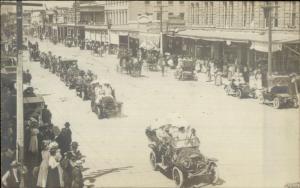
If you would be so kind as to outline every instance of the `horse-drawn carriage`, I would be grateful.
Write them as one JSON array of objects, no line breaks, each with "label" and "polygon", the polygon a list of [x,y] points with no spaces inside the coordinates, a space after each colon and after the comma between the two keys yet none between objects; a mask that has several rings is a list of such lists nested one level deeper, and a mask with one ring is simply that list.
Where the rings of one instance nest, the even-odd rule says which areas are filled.
[{"label": "horse-drawn carriage", "polygon": [[40,53],[37,42],[36,44],[33,44],[29,45],[29,49],[30,61],[39,61],[40,59]]},{"label": "horse-drawn carriage", "polygon": [[196,65],[194,61],[190,60],[183,60],[182,64],[178,66],[177,70],[175,72],[175,78],[179,80],[196,80],[198,79],[196,74],[195,71],[195,67]]},{"label": "horse-drawn carriage", "polygon": [[117,71],[123,73],[125,70],[127,74],[128,74],[135,77],[141,76],[141,73],[143,64],[143,60],[135,57],[130,57],[127,55],[124,56],[120,57],[120,60],[118,65],[117,66]]}]

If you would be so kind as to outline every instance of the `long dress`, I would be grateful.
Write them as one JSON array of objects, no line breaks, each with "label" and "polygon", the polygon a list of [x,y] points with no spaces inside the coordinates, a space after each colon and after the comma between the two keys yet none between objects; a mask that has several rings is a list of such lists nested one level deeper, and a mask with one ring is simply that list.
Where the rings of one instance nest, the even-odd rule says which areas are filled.
[{"label": "long dress", "polygon": [[42,159],[43,159],[40,166],[39,171],[37,183],[37,186],[40,187],[44,188],[46,187],[48,172],[48,167],[50,154],[48,150],[44,150],[40,153],[42,153]]},{"label": "long dress", "polygon": [[59,163],[56,161],[55,156],[51,156],[49,157],[49,161],[48,166],[49,164],[48,171],[46,187],[49,188],[58,188],[62,186],[60,186],[59,171],[58,169]]},{"label": "long dress", "polygon": [[32,130],[31,128],[31,135],[29,145],[29,151],[33,153],[37,153],[38,151],[38,140],[37,135],[39,134],[39,130],[37,128],[33,128]]}]

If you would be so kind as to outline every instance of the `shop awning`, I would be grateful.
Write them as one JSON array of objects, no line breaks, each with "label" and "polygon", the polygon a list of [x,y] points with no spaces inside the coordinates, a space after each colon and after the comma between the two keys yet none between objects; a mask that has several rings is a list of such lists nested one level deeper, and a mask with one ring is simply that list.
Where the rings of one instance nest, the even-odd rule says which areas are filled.
[{"label": "shop awning", "polygon": [[[216,31],[202,30],[184,30],[186,31],[181,31],[174,35],[177,36],[188,38],[199,39],[211,41],[222,41],[226,42],[228,41],[233,42],[237,42],[246,43],[251,42],[268,43],[268,33],[266,32],[261,33],[247,32],[235,31],[237,32],[231,31],[220,31],[214,30]],[[296,41],[300,42],[299,34],[295,33],[296,34],[291,34],[274,32],[272,35],[272,42],[275,44],[289,43],[291,42],[295,43]]]},{"label": "shop awning", "polygon": [[139,33],[140,48],[143,48],[147,50],[154,50],[159,49],[160,34],[159,36],[159,34],[147,33]]}]

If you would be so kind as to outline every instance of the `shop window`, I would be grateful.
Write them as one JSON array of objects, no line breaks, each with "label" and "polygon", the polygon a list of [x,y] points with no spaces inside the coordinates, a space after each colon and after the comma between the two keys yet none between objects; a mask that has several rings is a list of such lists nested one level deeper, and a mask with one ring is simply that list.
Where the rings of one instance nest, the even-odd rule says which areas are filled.
[{"label": "shop window", "polygon": [[181,13],[179,14],[181,19],[184,19],[184,13]]},{"label": "shop window", "polygon": [[159,11],[157,14],[157,20],[160,20],[161,18],[161,13]]}]

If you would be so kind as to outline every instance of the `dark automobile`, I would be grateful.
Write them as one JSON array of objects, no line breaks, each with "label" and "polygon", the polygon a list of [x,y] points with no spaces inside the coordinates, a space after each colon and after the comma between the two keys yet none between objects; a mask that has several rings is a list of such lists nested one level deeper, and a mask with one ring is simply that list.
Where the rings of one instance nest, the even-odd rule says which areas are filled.
[{"label": "dark automobile", "polygon": [[59,63],[59,67],[57,73],[58,71],[61,80],[65,82],[67,81],[67,72],[69,68],[74,67],[78,67],[77,60],[73,59],[62,59]]},{"label": "dark automobile", "polygon": [[182,188],[193,178],[208,177],[210,184],[216,184],[219,178],[219,175],[217,165],[217,160],[212,158],[207,158],[201,154],[199,148],[199,144],[192,139],[178,139],[170,138],[167,142],[158,138],[156,135],[156,131],[149,128],[146,130],[146,134],[151,143],[148,145],[151,149],[150,156],[150,162],[153,169],[156,170],[162,169],[165,172],[171,174],[176,186]]},{"label": "dark automobile", "polygon": [[190,60],[184,60],[181,66],[176,70],[175,74],[175,78],[179,79],[180,80],[198,80],[198,79],[195,73],[195,62]]},{"label": "dark automobile", "polygon": [[300,85],[299,81],[300,79],[295,77],[294,82],[292,82],[291,77],[287,76],[279,76],[275,77],[271,77],[269,80],[269,84],[268,82],[269,87],[263,90],[260,96],[258,97],[261,104],[272,104],[274,108],[278,109],[284,107],[292,107],[296,108],[300,105],[298,103],[298,99],[297,95],[299,92],[298,90]]},{"label": "dark automobile", "polygon": [[230,85],[225,85],[224,89],[226,94],[227,95],[228,95],[240,98],[245,98],[249,97],[256,98],[255,91],[255,89],[251,88],[250,88],[249,84],[245,83],[240,83],[235,86],[237,87],[233,87],[229,84]]},{"label": "dark automobile", "polygon": [[41,60],[40,59],[40,52],[38,48],[38,45],[36,44],[32,44],[30,48],[29,46],[29,50],[30,60],[37,61]]}]

